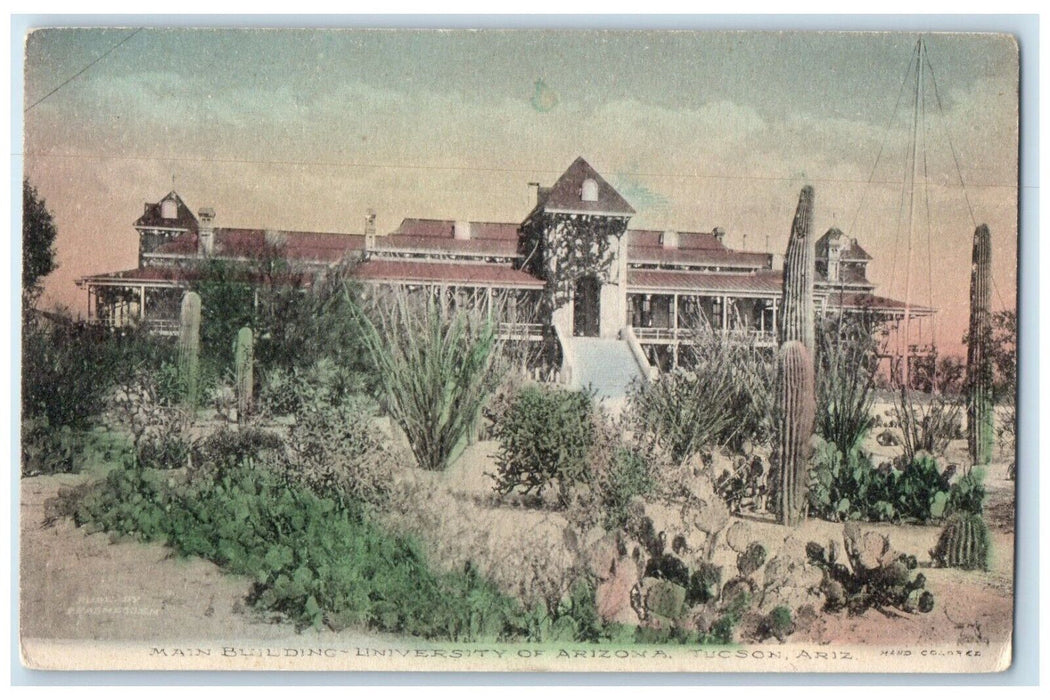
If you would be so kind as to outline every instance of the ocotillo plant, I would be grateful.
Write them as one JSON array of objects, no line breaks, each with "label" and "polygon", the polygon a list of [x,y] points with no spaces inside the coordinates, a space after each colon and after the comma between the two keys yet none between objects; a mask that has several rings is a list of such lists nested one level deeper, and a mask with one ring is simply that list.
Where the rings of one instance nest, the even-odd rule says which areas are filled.
[{"label": "ocotillo plant", "polygon": [[780,401],[781,425],[779,440],[780,468],[777,509],[780,523],[792,527],[799,525],[805,519],[807,506],[808,471],[815,414],[814,367],[811,354],[799,340],[790,340],[783,345],[780,352]]},{"label": "ocotillo plant", "polygon": [[196,410],[198,403],[199,377],[199,360],[201,301],[198,294],[191,291],[183,295],[180,312],[180,331],[178,345],[178,367],[180,384],[183,390],[183,405],[191,417]]},{"label": "ocotillo plant", "polygon": [[794,340],[801,341],[812,355],[815,350],[814,309],[815,245],[812,233],[812,223],[814,203],[814,189],[807,185],[801,191],[793,223],[785,259],[783,291],[783,304],[779,339],[781,344]]},{"label": "ocotillo plant", "polygon": [[991,254],[990,231],[986,224],[976,227],[973,241],[967,362],[967,388],[968,392],[967,411],[969,455],[973,464],[987,464],[991,458],[994,435],[994,407],[992,395],[992,363],[988,347],[991,337],[991,318],[990,314],[991,280],[990,274]]},{"label": "ocotillo plant", "polygon": [[244,327],[238,332],[235,349],[235,362],[237,413],[238,422],[243,424],[251,408],[253,385],[253,363],[254,359],[253,348],[253,333],[251,327]]}]

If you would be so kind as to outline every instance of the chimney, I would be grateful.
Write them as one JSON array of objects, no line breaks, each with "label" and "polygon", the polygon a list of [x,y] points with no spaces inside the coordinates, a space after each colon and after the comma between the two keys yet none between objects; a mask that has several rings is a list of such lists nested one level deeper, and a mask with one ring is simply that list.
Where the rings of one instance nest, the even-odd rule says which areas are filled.
[{"label": "chimney", "polygon": [[662,233],[660,238],[661,244],[664,249],[677,249],[679,246],[679,237],[677,232],[673,230],[667,230]]},{"label": "chimney", "polygon": [[454,224],[453,236],[454,240],[471,240],[471,225],[469,221],[456,220]]},{"label": "chimney", "polygon": [[774,271],[784,271],[785,258],[784,254],[776,253],[769,254],[770,260],[770,269]]},{"label": "chimney", "polygon": [[198,243],[198,255],[203,256],[209,256],[213,254],[214,250],[214,225],[215,211],[211,208],[201,208],[198,213],[199,220]]},{"label": "chimney", "polygon": [[364,250],[366,255],[375,248],[376,238],[376,211],[369,207],[366,211],[364,231]]},{"label": "chimney", "polygon": [[726,232],[724,228],[720,227],[714,227],[713,234],[715,238],[719,243],[723,243]]}]

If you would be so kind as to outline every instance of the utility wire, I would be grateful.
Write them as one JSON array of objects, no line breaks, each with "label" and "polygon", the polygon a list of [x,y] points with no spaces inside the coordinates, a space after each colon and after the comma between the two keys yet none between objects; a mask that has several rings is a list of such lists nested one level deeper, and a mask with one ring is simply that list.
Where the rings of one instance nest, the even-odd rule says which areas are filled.
[{"label": "utility wire", "polygon": [[137,34],[142,31],[141,27],[136,29],[130,34],[85,66],[80,70],[42,97],[24,109],[24,114],[28,112],[63,88],[110,54]]}]

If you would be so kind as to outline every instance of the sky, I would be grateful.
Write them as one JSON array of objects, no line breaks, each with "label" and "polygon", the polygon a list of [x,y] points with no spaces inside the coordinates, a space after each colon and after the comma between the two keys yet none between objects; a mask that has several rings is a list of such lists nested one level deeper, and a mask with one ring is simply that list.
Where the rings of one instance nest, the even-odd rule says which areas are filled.
[{"label": "sky", "polygon": [[578,155],[588,160],[638,210],[631,227],[701,231],[723,227],[729,247],[783,253],[800,189],[810,183],[816,190],[815,230],[840,227],[875,257],[868,270],[877,293],[940,309],[935,327],[924,331],[948,352],[959,352],[967,318],[971,244],[975,223],[989,224],[993,243],[993,309],[1013,308],[1017,285],[1018,53],[1012,37],[992,34],[925,34],[930,70],[924,71],[913,223],[908,226],[915,82],[912,60],[918,34],[839,33],[144,29],[38,29],[26,42],[24,170],[56,217],[59,268],[47,281],[44,302],[85,311],[87,294],[73,285],[80,276],[136,267],[135,218],[174,187],[193,210],[213,207],[217,225],[360,233],[368,207],[377,210],[379,232],[390,232],[406,217],[520,222],[532,206],[531,181],[550,186]]}]

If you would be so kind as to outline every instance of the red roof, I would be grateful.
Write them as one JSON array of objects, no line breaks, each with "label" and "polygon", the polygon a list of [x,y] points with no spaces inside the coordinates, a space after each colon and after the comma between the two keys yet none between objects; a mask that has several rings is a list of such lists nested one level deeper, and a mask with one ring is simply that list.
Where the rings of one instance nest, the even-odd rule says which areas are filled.
[{"label": "red roof", "polygon": [[[158,282],[186,283],[201,279],[201,271],[194,267],[157,267],[142,267],[131,270],[87,276],[78,280],[78,284],[84,282],[100,284],[110,282],[119,282],[128,284]],[[311,286],[315,277],[311,272],[281,272],[269,274],[258,272],[249,272],[241,276],[245,281],[256,283],[262,282],[303,287]]]},{"label": "red roof", "polygon": [[629,269],[627,273],[627,282],[629,291],[640,290],[703,292],[714,292],[734,294],[778,295],[782,290],[783,283],[781,271],[763,271],[756,273],[740,274],[691,271],[663,270]]},{"label": "red roof", "polygon": [[[678,240],[678,249],[684,249],[727,250],[723,243],[712,233],[690,232],[676,232]],[[663,249],[662,238],[665,232],[658,230],[648,230],[628,229],[627,234],[629,246],[639,250],[651,248],[658,249]]]},{"label": "red roof", "polygon": [[[587,213],[603,213],[629,216],[636,212],[617,191],[581,157],[578,157],[547,192],[545,188],[541,193],[546,195],[540,205],[543,209]],[[583,201],[582,196],[582,188],[584,181],[589,179],[594,180],[597,185],[597,197],[595,201]]]},{"label": "red roof", "polygon": [[430,253],[460,253],[506,257],[513,257],[517,255],[517,239],[508,240],[472,238],[468,240],[460,240],[430,236],[407,235],[398,233],[385,236],[377,236],[376,241],[376,250],[400,249]]},{"label": "red roof", "polygon": [[357,266],[353,272],[354,276],[361,279],[376,281],[407,282],[430,282],[466,285],[543,288],[543,281],[523,271],[508,266],[491,264],[475,264],[413,261],[409,260],[369,260]]},{"label": "red roof", "polygon": [[902,313],[907,306],[911,314],[920,315],[930,315],[936,311],[928,307],[917,305],[907,305],[902,301],[879,296],[865,292],[832,292],[828,297],[828,308],[839,307],[849,309],[870,309],[874,311],[897,311]]},{"label": "red roof", "polygon": [[[428,237],[452,239],[456,222],[452,220],[406,218],[402,220],[401,224],[394,234],[400,236]],[[471,239],[512,241],[517,242],[519,224],[504,222],[470,222],[471,234]]]},{"label": "red roof", "polygon": [[[266,258],[269,252],[276,253],[285,259],[325,263],[338,262],[349,252],[362,250],[364,246],[364,235],[292,231],[270,231],[258,229],[215,228],[215,255],[239,258]],[[197,253],[197,234],[184,234],[173,240],[158,247],[155,252],[159,254],[191,255]]]}]

